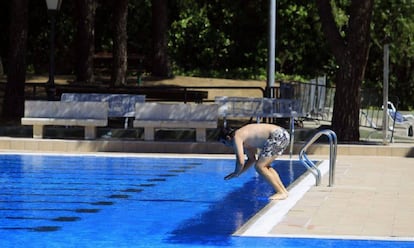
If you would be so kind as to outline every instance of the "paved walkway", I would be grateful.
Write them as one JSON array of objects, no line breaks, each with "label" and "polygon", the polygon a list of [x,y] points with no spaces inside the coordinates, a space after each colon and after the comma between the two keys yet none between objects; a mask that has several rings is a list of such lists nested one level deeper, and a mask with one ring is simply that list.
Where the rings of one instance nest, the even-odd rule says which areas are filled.
[{"label": "paved walkway", "polygon": [[[393,239],[414,241],[414,158],[396,157],[362,156],[338,156],[336,166],[335,183],[334,187],[328,187],[328,174],[324,176],[320,187],[312,186],[308,192],[281,218],[279,224],[273,224],[269,232],[263,236],[313,237],[344,238],[367,239]],[[269,208],[279,208],[277,203]],[[272,222],[271,217],[268,221]]]}]

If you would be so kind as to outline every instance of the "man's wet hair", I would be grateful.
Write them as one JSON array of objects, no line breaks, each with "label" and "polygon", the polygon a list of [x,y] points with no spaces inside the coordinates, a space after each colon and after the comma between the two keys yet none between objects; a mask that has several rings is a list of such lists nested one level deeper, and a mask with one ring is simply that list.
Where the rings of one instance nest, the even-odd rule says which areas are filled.
[{"label": "man's wet hair", "polygon": [[218,140],[226,140],[227,138],[227,136],[233,137],[236,130],[236,129],[229,127],[224,127],[220,129],[220,134],[219,132]]}]

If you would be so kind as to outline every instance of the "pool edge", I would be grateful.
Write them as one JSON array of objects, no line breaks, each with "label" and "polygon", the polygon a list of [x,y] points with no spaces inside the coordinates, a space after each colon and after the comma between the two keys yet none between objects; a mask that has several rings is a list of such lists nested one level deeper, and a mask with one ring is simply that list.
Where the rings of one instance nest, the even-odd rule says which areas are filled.
[{"label": "pool edge", "polygon": [[[250,219],[232,235],[239,236],[264,237],[269,237],[273,236],[271,233],[272,228],[278,224],[292,207],[304,196],[309,189],[315,185],[315,179],[312,173],[307,173],[307,175],[289,189],[289,196],[287,199],[280,201],[272,201],[268,204],[260,211]],[[329,166],[329,160],[323,160],[318,167],[321,171],[321,175],[324,176],[328,170]]]}]

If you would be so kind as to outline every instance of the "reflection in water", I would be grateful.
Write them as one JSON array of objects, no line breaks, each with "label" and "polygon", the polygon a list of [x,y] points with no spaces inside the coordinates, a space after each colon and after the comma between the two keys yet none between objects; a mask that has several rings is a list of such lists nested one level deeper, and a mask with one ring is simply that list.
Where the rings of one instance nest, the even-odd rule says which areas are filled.
[{"label": "reflection in water", "polygon": [[[232,241],[231,234],[233,233],[265,206],[269,202],[267,197],[273,194],[272,189],[265,180],[256,174],[241,187],[230,193],[220,201],[212,204],[207,211],[190,219],[184,221],[178,228],[174,230],[168,238],[168,242],[176,243],[204,245],[209,244],[220,245],[230,245]],[[300,176],[302,175],[305,170],[304,166],[297,161],[276,160],[273,165],[280,175],[283,183],[287,186]]]}]

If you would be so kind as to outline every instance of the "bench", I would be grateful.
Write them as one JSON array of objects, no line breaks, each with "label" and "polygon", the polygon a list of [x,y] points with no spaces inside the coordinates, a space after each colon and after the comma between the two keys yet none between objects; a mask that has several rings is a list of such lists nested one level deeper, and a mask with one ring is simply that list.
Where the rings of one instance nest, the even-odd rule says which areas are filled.
[{"label": "bench", "polygon": [[82,126],[86,129],[84,135],[85,139],[96,139],[96,127],[101,126],[107,126],[108,120],[108,103],[100,102],[70,102],[48,101],[25,101],[24,117],[20,119],[22,125],[33,125],[33,138],[43,138],[43,134],[44,126],[48,125],[69,126]]},{"label": "bench", "polygon": [[145,95],[119,94],[90,93],[63,93],[61,96],[61,101],[66,102],[108,102],[108,108],[109,106],[108,115],[109,118],[126,118],[124,126],[126,129],[128,126],[128,119],[134,117],[135,113],[135,103],[140,102],[145,102]]},{"label": "bench", "polygon": [[205,104],[163,103],[145,102],[147,103],[136,103],[135,108],[135,119],[132,125],[136,128],[144,128],[144,140],[154,140],[155,129],[177,128],[178,129],[196,129],[196,141],[202,142],[206,142],[206,128],[217,128],[218,114],[218,106],[215,104]]}]

